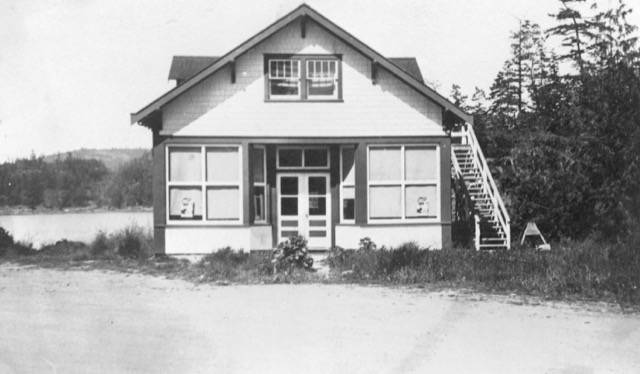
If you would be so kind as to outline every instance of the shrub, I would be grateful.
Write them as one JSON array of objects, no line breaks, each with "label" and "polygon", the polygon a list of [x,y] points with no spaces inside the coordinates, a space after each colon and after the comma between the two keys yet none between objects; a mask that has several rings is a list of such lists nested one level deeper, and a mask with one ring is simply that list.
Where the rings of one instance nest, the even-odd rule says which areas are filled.
[{"label": "shrub", "polygon": [[269,257],[263,255],[246,253],[242,250],[236,251],[228,247],[226,247],[205,256],[196,264],[197,272],[200,281],[230,280],[239,281],[247,281],[259,279],[262,276],[271,275],[272,271]]},{"label": "shrub", "polygon": [[359,250],[363,250],[368,251],[377,249],[377,247],[376,243],[372,241],[369,237],[365,237],[360,239],[359,244]]},{"label": "shrub", "polygon": [[109,251],[113,249],[113,245],[104,231],[98,232],[90,245],[90,252],[93,257],[100,257],[105,255]]},{"label": "shrub", "polygon": [[291,237],[287,240],[279,244],[274,255],[273,262],[276,272],[288,274],[292,274],[295,269],[299,269],[310,270],[313,265],[313,260],[310,256],[307,250],[307,240],[302,236],[298,235]]},{"label": "shrub", "polygon": [[5,228],[0,227],[0,257],[4,256],[6,254],[7,248],[8,248],[14,245],[14,239],[10,233],[4,229]]},{"label": "shrub", "polygon": [[116,244],[116,251],[119,256],[130,259],[142,259],[147,258],[153,254],[153,240],[151,234],[142,228],[136,225],[132,225],[113,235],[113,239]]}]

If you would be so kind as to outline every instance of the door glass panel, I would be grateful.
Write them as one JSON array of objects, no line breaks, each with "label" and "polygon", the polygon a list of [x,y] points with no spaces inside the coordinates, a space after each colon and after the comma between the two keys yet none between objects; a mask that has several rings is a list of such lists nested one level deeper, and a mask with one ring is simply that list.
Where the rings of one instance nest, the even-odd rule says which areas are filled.
[{"label": "door glass panel", "polygon": [[296,177],[282,177],[281,179],[280,192],[283,195],[297,195],[298,193],[298,178]]},{"label": "door glass panel", "polygon": [[325,227],[326,225],[326,220],[310,220],[309,222],[309,226],[314,227]]},{"label": "door glass panel", "polygon": [[328,151],[325,149],[307,149],[303,152],[305,152],[305,165],[303,166],[310,167],[328,167]]},{"label": "door glass panel", "polygon": [[302,167],[302,149],[278,149],[279,165],[281,167]]},{"label": "door glass panel", "polygon": [[282,226],[285,227],[297,227],[298,225],[298,221],[296,220],[283,220],[281,223]]},{"label": "door glass panel", "polygon": [[285,197],[281,198],[281,215],[298,215],[298,198],[296,197]]},{"label": "door glass panel", "polygon": [[324,197],[309,197],[309,214],[312,215],[326,215],[326,198]]},{"label": "door glass panel", "polygon": [[309,233],[309,237],[326,237],[327,233],[325,230],[311,230]]},{"label": "door glass panel", "polygon": [[311,195],[325,195],[326,193],[326,177],[309,177],[308,182],[308,193]]}]

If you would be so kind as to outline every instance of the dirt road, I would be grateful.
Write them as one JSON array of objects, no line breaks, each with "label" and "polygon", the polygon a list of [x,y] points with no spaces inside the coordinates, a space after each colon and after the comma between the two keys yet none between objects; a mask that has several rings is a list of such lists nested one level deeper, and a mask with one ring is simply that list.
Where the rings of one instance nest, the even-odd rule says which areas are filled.
[{"label": "dirt road", "polygon": [[197,286],[181,281],[116,273],[48,270],[0,265],[0,373],[110,373],[123,372],[176,373],[539,373],[640,373],[640,316],[621,314],[603,304],[573,305],[560,303],[523,306],[515,299],[446,292],[337,285]]}]

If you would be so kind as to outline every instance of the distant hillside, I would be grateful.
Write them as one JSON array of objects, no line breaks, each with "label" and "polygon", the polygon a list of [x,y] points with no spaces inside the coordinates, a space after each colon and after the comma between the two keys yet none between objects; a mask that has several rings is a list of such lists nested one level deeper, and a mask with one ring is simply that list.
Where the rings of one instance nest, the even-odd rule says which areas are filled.
[{"label": "distant hillside", "polygon": [[45,162],[52,162],[58,158],[58,157],[63,158],[70,154],[75,158],[86,159],[95,159],[103,162],[110,171],[114,171],[124,164],[133,159],[138,158],[149,151],[148,149],[140,148],[123,148],[101,149],[89,149],[83,148],[77,150],[44,156]]}]

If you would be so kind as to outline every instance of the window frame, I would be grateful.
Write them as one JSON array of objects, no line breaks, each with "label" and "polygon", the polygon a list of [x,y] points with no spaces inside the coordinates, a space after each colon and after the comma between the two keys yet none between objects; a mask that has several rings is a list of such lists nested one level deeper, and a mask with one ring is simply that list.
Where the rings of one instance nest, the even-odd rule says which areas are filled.
[{"label": "window frame", "polygon": [[[344,145],[340,147],[340,158],[339,162],[340,174],[340,189],[339,193],[340,199],[340,223],[345,224],[355,224],[355,202],[356,198],[355,187],[356,183],[355,178],[355,158],[356,146],[352,145]],[[354,154],[353,158],[354,158],[353,166],[354,170],[354,178],[353,183],[344,183],[343,156],[343,151],[346,149],[351,149]],[[352,188],[354,192],[354,219],[344,219],[344,192],[345,188]]]},{"label": "window frame", "polygon": [[[431,143],[399,144],[380,143],[367,145],[367,219],[369,223],[392,224],[421,223],[428,223],[439,222],[441,218],[441,172],[440,145]],[[371,149],[386,147],[400,148],[400,168],[401,172],[399,180],[385,181],[375,181],[370,178],[371,170],[370,155]],[[436,179],[412,180],[406,180],[406,148],[428,148],[435,149],[436,157]],[[371,217],[371,187],[379,186],[400,187],[401,201],[401,214],[400,218],[375,218]],[[436,186],[436,215],[427,217],[407,217],[406,206],[406,187],[422,187]]]},{"label": "window frame", "polygon": [[[266,147],[263,145],[254,145],[252,152],[256,152],[257,151],[262,152],[263,158],[262,157],[263,169],[263,182],[256,182],[254,178],[252,181],[252,198],[255,199],[255,187],[262,187],[264,191],[263,211],[264,219],[257,220],[255,216],[255,208],[252,203],[251,215],[253,223],[260,224],[266,224],[267,222],[268,197],[267,181],[266,156]],[[253,170],[252,171],[252,179],[253,177]],[[252,160],[253,163],[253,157]]]},{"label": "window frame", "polygon": [[[279,170],[326,170],[330,169],[331,161],[331,155],[329,149],[329,147],[325,146],[277,146],[276,149],[276,168]],[[320,149],[325,151],[327,155],[327,162],[325,166],[305,166],[305,150],[310,150],[313,149]],[[301,166],[280,166],[280,150],[284,149],[301,150]]]},{"label": "window frame", "polygon": [[[264,54],[265,102],[343,102],[342,83],[343,79],[342,70],[342,54]],[[336,61],[336,94],[331,97],[324,97],[324,95],[312,95],[309,97],[308,92],[307,61],[312,61],[314,60],[325,60]],[[291,60],[298,61],[299,81],[299,95],[295,96],[285,95],[271,95],[270,83],[271,81],[270,62],[274,60]]]},{"label": "window frame", "polygon": [[[204,225],[211,226],[219,225],[226,226],[235,226],[242,225],[244,221],[243,200],[243,180],[242,176],[243,156],[243,150],[241,144],[230,143],[228,144],[169,144],[165,146],[165,195],[166,221],[168,226],[200,226]],[[228,180],[213,182],[207,180],[207,150],[216,148],[236,148],[238,151],[238,181],[233,181]],[[171,219],[170,209],[171,200],[170,191],[172,187],[185,187],[200,188],[202,199],[202,218],[197,220],[189,220]],[[200,154],[201,181],[170,181],[170,154],[172,148],[198,149]],[[239,196],[238,207],[238,219],[208,219],[208,203],[207,190],[211,187],[237,187]]]}]

